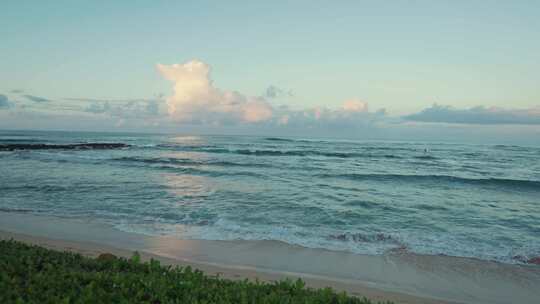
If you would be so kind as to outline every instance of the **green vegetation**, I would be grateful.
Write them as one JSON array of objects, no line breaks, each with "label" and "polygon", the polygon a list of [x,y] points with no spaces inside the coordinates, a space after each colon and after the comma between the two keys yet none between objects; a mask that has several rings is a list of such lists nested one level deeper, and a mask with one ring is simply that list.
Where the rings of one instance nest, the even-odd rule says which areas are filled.
[{"label": "green vegetation", "polygon": [[336,293],[330,288],[314,290],[306,287],[302,280],[267,283],[256,281],[234,281],[206,275],[200,271],[189,268],[163,266],[157,261],[142,263],[139,256],[136,252],[131,259],[118,258],[109,254],[104,254],[96,259],[85,257],[79,254],[49,250],[38,246],[32,246],[11,240],[2,240],[0,244],[0,303],[178,303],[335,303],[346,303],[369,304],[370,300],[347,296],[345,293]]}]

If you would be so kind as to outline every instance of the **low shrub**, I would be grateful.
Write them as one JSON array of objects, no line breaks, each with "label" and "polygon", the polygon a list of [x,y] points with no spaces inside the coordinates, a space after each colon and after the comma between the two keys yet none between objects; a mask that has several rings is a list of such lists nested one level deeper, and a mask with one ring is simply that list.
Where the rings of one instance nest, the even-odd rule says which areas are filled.
[{"label": "low shrub", "polygon": [[345,293],[337,293],[330,288],[320,289],[307,288],[302,280],[293,281],[287,280],[270,283],[255,281],[235,281],[207,275],[200,271],[189,267],[180,267],[162,266],[157,260],[141,263],[139,254],[135,253],[131,259],[117,258],[109,254],[105,254],[95,259],[69,252],[60,252],[11,240],[1,240],[0,245],[0,303],[183,303],[207,304],[212,303],[277,303],[284,304],[303,303],[344,303],[367,304],[372,302],[368,300],[349,296]]}]

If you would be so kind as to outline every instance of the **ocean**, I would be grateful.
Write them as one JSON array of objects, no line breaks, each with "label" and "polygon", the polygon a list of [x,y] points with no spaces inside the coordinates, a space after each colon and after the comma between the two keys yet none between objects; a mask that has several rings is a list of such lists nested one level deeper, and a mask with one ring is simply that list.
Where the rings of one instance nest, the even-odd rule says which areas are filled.
[{"label": "ocean", "polygon": [[470,257],[507,263],[520,263],[540,254],[540,147],[453,143],[345,140],[284,137],[165,135],[70,132],[0,131],[0,212],[27,213],[65,218],[78,218],[110,225],[119,230],[152,235],[165,235],[185,239],[220,240],[275,240],[306,247],[377,255],[396,250],[422,254]]}]

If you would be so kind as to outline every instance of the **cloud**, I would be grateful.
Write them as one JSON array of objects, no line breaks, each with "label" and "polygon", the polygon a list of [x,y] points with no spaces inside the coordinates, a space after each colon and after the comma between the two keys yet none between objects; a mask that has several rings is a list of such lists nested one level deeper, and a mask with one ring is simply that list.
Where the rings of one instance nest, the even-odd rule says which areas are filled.
[{"label": "cloud", "polygon": [[[156,68],[162,76],[173,83],[173,94],[165,98],[161,94],[149,99],[115,99],[69,98],[50,100],[44,97],[29,95],[19,95],[34,102],[19,105],[20,112],[46,117],[50,116],[52,125],[56,118],[66,120],[70,116],[75,122],[80,118],[90,121],[102,121],[104,126],[114,122],[113,126],[131,127],[158,126],[173,129],[177,127],[220,131],[233,130],[241,132],[270,132],[278,130],[284,134],[294,133],[299,134],[303,132],[315,134],[345,133],[368,132],[368,127],[386,120],[386,111],[370,112],[367,102],[356,99],[347,99],[337,108],[318,107],[303,109],[292,109],[285,105],[272,104],[267,100],[284,96],[292,96],[292,92],[270,85],[263,96],[249,96],[233,90],[222,89],[215,86],[211,77],[211,69],[209,65],[196,59],[185,63],[168,65],[157,64]],[[5,95],[2,102],[4,108],[9,103]]]},{"label": "cloud", "polygon": [[361,101],[357,99],[349,99],[351,100],[347,100],[344,102],[342,107],[344,111],[351,112],[367,112],[368,110],[368,104],[365,102]]},{"label": "cloud", "polygon": [[0,109],[6,109],[10,107],[11,107],[11,103],[6,95],[0,94]]},{"label": "cloud", "polygon": [[293,92],[290,90],[287,91],[277,87],[273,85],[270,85],[265,91],[263,95],[263,97],[271,99],[275,98],[286,97],[290,97],[294,96]]},{"label": "cloud", "polygon": [[19,94],[24,93],[24,91],[20,89],[14,89],[10,91],[10,93],[15,94]]},{"label": "cloud", "polygon": [[37,96],[29,95],[23,95],[23,97],[24,97],[31,101],[40,103],[45,102],[49,102],[52,101],[46,98]]},{"label": "cloud", "polygon": [[[369,113],[367,103],[356,99],[348,99],[338,109],[331,109],[322,107],[300,110],[293,110],[285,106],[276,107],[271,105],[264,97],[255,97],[247,96],[235,91],[220,89],[214,86],[210,75],[211,70],[209,65],[196,59],[183,64],[163,65],[158,63],[157,68],[162,76],[173,83],[174,94],[166,99],[168,114],[177,122],[183,124],[232,125],[246,123],[255,123],[284,128],[327,128],[343,126],[352,127],[364,127],[382,119],[386,115],[384,111],[376,113]],[[272,85],[267,88],[264,95],[267,99],[293,94]]]},{"label": "cloud", "polygon": [[84,109],[85,112],[93,113],[96,114],[100,114],[108,112],[111,110],[110,103],[107,101],[95,101],[85,108]]},{"label": "cloud", "polygon": [[383,108],[375,112],[368,112],[368,103],[355,99],[351,99],[344,102],[341,107],[334,109],[323,107],[317,107],[301,110],[291,110],[285,106],[281,107],[276,110],[276,119],[275,124],[279,126],[300,129],[304,128],[309,129],[328,129],[339,130],[339,128],[345,128],[349,130],[370,127],[387,120],[386,112]]},{"label": "cloud", "polygon": [[247,96],[235,91],[224,90],[214,87],[210,74],[210,66],[198,60],[194,60],[181,64],[168,65],[157,64],[157,68],[162,76],[174,84],[174,94],[166,99],[169,114],[175,121],[186,123],[219,124],[252,123],[260,123],[270,120],[273,115],[273,108],[264,98]]},{"label": "cloud", "polygon": [[107,114],[114,117],[127,118],[148,118],[162,116],[161,105],[163,104],[163,100],[145,99],[123,100],[119,101],[91,99],[80,99],[71,98],[71,100],[87,101],[91,103],[83,109],[83,112],[98,114]]},{"label": "cloud", "polygon": [[534,125],[540,124],[540,107],[528,109],[507,109],[495,107],[486,107],[480,106],[467,109],[457,109],[450,106],[445,106],[434,104],[434,105],[421,111],[421,112],[402,117],[406,120],[421,122],[447,123],[458,124],[480,124],[484,125],[495,124],[511,124]]}]

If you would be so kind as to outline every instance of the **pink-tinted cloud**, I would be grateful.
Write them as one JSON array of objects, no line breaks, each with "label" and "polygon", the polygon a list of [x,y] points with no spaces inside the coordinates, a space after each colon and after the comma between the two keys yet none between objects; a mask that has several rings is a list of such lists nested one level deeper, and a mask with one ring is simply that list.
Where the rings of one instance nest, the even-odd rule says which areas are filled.
[{"label": "pink-tinted cloud", "polygon": [[248,123],[254,123],[266,121],[272,118],[273,112],[273,108],[263,98],[246,96],[236,91],[223,90],[215,87],[210,76],[211,71],[210,66],[203,62],[197,60],[193,60],[182,64],[178,64],[168,65],[158,64],[157,68],[161,75],[174,84],[174,95],[167,97],[168,112],[171,117],[178,122],[191,123],[206,123],[210,124],[221,123],[233,123],[237,122]]},{"label": "pink-tinted cloud", "polygon": [[350,112],[367,112],[368,110],[368,104],[365,102],[361,101],[357,99],[352,99],[344,101],[343,106],[342,105],[343,110]]},{"label": "pink-tinted cloud", "polygon": [[[290,110],[286,107],[274,107],[263,97],[247,96],[235,91],[221,89],[214,86],[211,76],[211,69],[209,65],[197,60],[192,60],[185,63],[168,65],[158,64],[157,68],[162,76],[173,83],[173,94],[166,99],[169,117],[181,124],[195,123],[211,125],[246,123],[263,123],[276,126],[294,126],[298,128],[306,127],[332,125],[364,126],[370,123],[375,119],[379,119],[382,115],[368,112],[368,103],[357,99],[345,100],[341,107],[334,109],[323,107],[318,107],[301,110]],[[266,95],[269,99],[285,94],[285,91],[271,85],[267,90]]]}]

